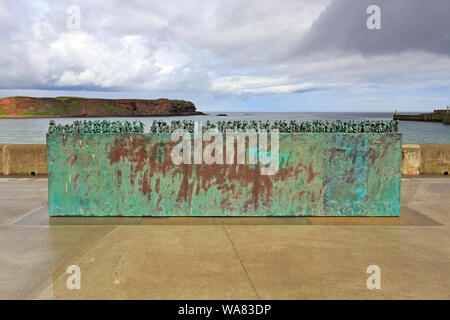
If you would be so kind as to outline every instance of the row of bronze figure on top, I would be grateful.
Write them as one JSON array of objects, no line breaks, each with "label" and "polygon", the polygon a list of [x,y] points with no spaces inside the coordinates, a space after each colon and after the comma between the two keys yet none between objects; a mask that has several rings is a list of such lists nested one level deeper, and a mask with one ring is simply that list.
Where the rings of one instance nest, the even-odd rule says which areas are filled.
[{"label": "row of bronze figure on top", "polygon": [[131,122],[127,120],[125,121],[111,121],[107,120],[99,121],[74,121],[73,124],[69,124],[63,125],[59,124],[57,125],[54,120],[50,120],[48,132],[50,134],[81,134],[92,133],[96,134],[109,133],[144,133],[144,124],[140,121],[135,121]]},{"label": "row of bronze figure on top", "polygon": [[[203,132],[211,129],[215,129],[223,133],[229,130],[234,131],[238,131],[249,132],[253,131],[258,132],[264,130],[269,132],[273,130],[277,130],[281,133],[398,133],[398,120],[386,121],[379,120],[373,121],[368,120],[359,122],[352,120],[343,120],[323,121],[319,120],[300,122],[294,120],[286,121],[287,120],[264,121],[248,120],[224,121],[213,122],[208,119],[201,127]],[[91,133],[95,134],[108,133],[144,133],[144,124],[140,121],[110,121],[106,120],[100,121],[74,121],[74,123],[69,125],[58,125],[52,120],[49,127],[48,134],[82,134]],[[196,121],[192,120],[174,121],[168,122],[158,120],[154,120],[150,129],[150,133],[171,133],[177,130],[185,130],[191,133],[194,133]]]}]

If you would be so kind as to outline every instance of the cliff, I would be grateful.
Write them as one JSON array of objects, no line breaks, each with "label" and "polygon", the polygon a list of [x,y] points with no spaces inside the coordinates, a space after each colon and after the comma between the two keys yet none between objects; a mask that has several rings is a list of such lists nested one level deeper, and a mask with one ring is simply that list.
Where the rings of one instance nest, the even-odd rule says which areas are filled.
[{"label": "cliff", "polygon": [[197,111],[195,106],[192,102],[180,100],[158,99],[154,100],[132,99],[105,99],[70,97],[43,98],[23,97],[8,97],[6,98],[0,98],[0,117],[123,117],[132,116],[136,117],[145,116],[164,116],[193,115],[204,114]]}]

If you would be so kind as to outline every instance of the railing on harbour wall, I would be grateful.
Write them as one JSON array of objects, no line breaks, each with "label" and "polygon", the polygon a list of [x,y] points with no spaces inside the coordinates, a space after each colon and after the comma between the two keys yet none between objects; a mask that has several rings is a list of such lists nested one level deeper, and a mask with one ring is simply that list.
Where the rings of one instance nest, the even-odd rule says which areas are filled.
[{"label": "railing on harbour wall", "polygon": [[398,216],[400,211],[400,194],[402,155],[401,134],[398,133],[397,122],[318,121],[301,123],[281,121],[272,123],[255,121],[207,123],[204,127],[193,121],[170,122],[155,121],[148,134],[140,123],[80,122],[64,127],[51,123],[47,137],[47,151],[49,194],[49,211],[51,216],[306,216]]}]

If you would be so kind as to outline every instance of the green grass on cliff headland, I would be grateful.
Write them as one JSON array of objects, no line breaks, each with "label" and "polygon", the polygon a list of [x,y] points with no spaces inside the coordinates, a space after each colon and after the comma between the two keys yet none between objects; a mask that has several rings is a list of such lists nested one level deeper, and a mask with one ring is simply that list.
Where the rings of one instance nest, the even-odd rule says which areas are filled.
[{"label": "green grass on cliff headland", "polygon": [[88,99],[90,98],[79,97],[63,96],[60,96],[53,98],[61,101],[65,101],[75,99]]},{"label": "green grass on cliff headland", "polygon": [[30,116],[36,115],[37,116],[52,115],[56,115],[56,112],[54,110],[51,110],[47,111],[31,111],[21,112],[17,112],[17,115]]}]

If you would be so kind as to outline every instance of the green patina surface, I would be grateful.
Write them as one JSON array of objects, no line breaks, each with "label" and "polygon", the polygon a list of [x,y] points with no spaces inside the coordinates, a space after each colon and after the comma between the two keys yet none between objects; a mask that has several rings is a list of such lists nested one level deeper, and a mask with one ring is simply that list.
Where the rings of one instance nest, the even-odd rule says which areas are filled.
[{"label": "green patina surface", "polygon": [[279,171],[274,175],[260,175],[261,165],[237,164],[230,165],[186,164],[177,165],[173,163],[170,154],[176,143],[171,141],[169,133],[149,133],[89,134],[51,134],[47,136],[49,190],[49,211],[51,216],[369,216],[399,216],[400,209],[401,157],[401,135],[393,133],[281,133],[279,145]]}]

